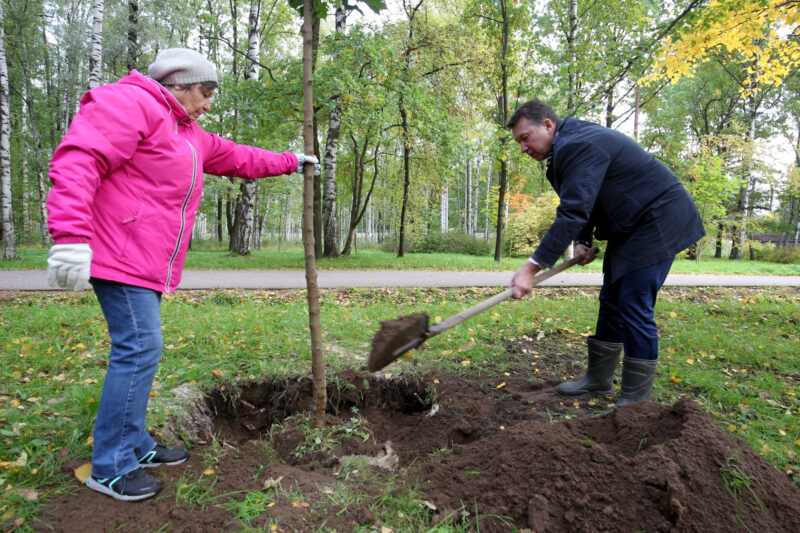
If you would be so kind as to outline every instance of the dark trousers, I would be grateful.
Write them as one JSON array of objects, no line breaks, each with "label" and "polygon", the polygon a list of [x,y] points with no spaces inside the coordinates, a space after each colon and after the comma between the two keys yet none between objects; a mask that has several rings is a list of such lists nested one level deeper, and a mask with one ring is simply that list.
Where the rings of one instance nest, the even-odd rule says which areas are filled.
[{"label": "dark trousers", "polygon": [[657,294],[666,278],[673,261],[669,260],[631,272],[610,283],[604,282],[599,296],[600,306],[595,334],[595,339],[607,342],[623,343],[625,355],[632,358],[655,360],[658,356],[658,334],[654,316],[654,310]]}]

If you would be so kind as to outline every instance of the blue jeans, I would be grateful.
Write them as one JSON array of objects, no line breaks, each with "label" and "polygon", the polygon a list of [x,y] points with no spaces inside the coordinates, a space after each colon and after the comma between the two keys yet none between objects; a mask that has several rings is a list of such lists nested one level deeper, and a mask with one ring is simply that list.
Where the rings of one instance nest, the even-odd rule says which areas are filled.
[{"label": "blue jeans", "polygon": [[146,430],[146,411],[152,385],[163,347],[160,311],[161,293],[154,290],[93,278],[91,282],[105,317],[111,339],[111,347],[108,365],[95,425],[92,462],[92,474],[99,478],[121,476],[139,467],[138,458],[155,448],[155,443]]},{"label": "blue jeans", "polygon": [[595,334],[595,339],[607,342],[623,343],[625,356],[633,358],[656,360],[658,356],[658,332],[654,317],[654,310],[657,294],[666,278],[673,261],[669,260],[634,271],[622,276],[612,284],[604,282],[599,297],[600,305]]}]

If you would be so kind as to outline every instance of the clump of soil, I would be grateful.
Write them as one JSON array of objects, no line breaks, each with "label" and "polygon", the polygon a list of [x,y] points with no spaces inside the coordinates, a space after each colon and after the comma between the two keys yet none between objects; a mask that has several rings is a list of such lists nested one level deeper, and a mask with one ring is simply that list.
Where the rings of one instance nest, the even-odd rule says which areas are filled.
[{"label": "clump of soil", "polygon": [[[397,484],[420,488],[431,523],[455,517],[470,529],[488,532],[527,529],[538,532],[598,531],[796,531],[800,491],[789,479],[734,436],[717,427],[708,414],[688,397],[668,406],[645,401],[606,412],[614,399],[566,400],[552,390],[566,376],[582,372],[579,360],[562,354],[545,353],[528,337],[506,342],[510,368],[467,378],[438,373],[416,378],[345,371],[328,388],[329,425],[346,426],[356,412],[370,432],[368,436],[350,435],[325,453],[298,454],[306,435],[295,421],[298,413],[309,413],[314,405],[311,379],[274,380],[246,387],[232,400],[228,391],[210,394],[209,405],[215,416],[215,439],[195,446],[188,464],[154,470],[166,487],[158,497],[135,504],[117,502],[75,484],[75,492],[55,497],[42,511],[36,529],[44,531],[156,530],[198,532],[241,529],[243,523],[256,530],[278,522],[281,531],[350,530],[360,525],[380,527],[381,467],[359,480],[358,493],[366,496],[344,508],[326,496],[342,478],[342,462],[348,457],[392,457]],[[279,498],[243,521],[226,502],[242,500],[246,491],[264,492],[274,482],[290,488],[296,499]],[[202,504],[178,497],[182,485],[199,481],[210,487],[207,500]],[[65,477],[76,464],[66,464]]]},{"label": "clump of soil", "polygon": [[405,346],[410,342],[424,335],[428,331],[429,316],[427,312],[410,314],[394,319],[381,322],[381,327],[372,339],[370,355],[368,361],[368,369],[373,372],[382,369],[397,358],[394,352]]}]

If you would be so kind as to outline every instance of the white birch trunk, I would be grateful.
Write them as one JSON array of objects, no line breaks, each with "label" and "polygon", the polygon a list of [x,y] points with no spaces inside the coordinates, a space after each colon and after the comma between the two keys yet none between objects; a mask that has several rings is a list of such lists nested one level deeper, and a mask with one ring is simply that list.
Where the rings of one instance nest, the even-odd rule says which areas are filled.
[{"label": "white birch trunk", "polygon": [[488,240],[490,225],[490,219],[489,215],[491,207],[491,200],[492,178],[492,161],[490,158],[487,177],[487,184],[485,202],[486,211],[484,223],[484,239]]},{"label": "white birch trunk", "polygon": [[93,22],[90,59],[89,89],[93,89],[101,84],[102,74],[102,42],[104,9],[104,0],[93,0],[92,16]]},{"label": "white birch trunk", "polygon": [[[232,250],[241,255],[250,255],[254,234],[256,187],[256,181],[248,179],[243,179],[240,186],[240,195],[236,208],[236,226],[231,245]],[[248,49],[247,56],[249,63],[246,79],[251,80],[258,80],[258,68],[259,38],[258,24],[260,12],[260,0],[251,0],[249,15]]]},{"label": "white birch trunk", "polygon": [[[322,209],[323,241],[323,255],[327,257],[335,257],[339,255],[337,233],[336,206],[337,200],[336,177],[341,119],[343,111],[340,101],[340,97],[337,95],[332,98],[332,105],[329,115],[329,121],[328,132],[323,160],[324,170]],[[344,0],[342,0],[335,13],[335,33],[343,35],[346,25],[346,9]],[[335,56],[331,59],[335,62],[337,58]]]},{"label": "white birch trunk", "polygon": [[441,233],[446,234],[449,230],[449,195],[448,188],[445,188],[444,192],[441,194],[440,203],[440,219]]},{"label": "white birch trunk", "polygon": [[20,259],[16,249],[16,241],[13,212],[11,183],[10,152],[10,97],[8,71],[4,38],[4,15],[2,3],[0,1],[0,194],[2,209],[2,260]]}]

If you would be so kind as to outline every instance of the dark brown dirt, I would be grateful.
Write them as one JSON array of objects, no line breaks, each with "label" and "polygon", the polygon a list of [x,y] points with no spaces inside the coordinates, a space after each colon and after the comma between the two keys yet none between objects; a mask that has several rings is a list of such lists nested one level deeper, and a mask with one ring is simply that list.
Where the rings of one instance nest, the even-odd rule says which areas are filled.
[{"label": "dark brown dirt", "polygon": [[[388,446],[397,453],[399,464],[395,486],[418,487],[431,524],[456,517],[467,529],[484,532],[526,530],[538,532],[631,531],[694,531],[797,532],[800,489],[736,437],[717,427],[708,414],[688,397],[666,406],[644,401],[606,413],[610,399],[571,401],[556,396],[552,389],[565,375],[580,373],[580,362],[568,356],[536,352],[539,343],[526,337],[506,342],[511,368],[470,378],[439,374],[413,379],[347,371],[337,376],[329,390],[329,426],[346,426],[356,414],[364,419],[371,435],[366,439],[354,434],[325,452],[301,454],[305,440],[298,413],[308,413],[313,405],[310,379],[277,380],[245,387],[231,400],[230,391],[216,391],[208,400],[216,415],[216,436],[194,447],[189,464],[154,470],[167,487],[157,498],[134,504],[117,502],[74,484],[74,491],[54,498],[40,513],[39,531],[168,531],[197,532],[241,530],[245,522],[254,530],[270,530],[270,524],[279,523],[278,531],[350,531],[359,526],[380,530],[384,473],[375,466],[368,476],[350,479],[364,497],[343,504],[328,497],[335,486],[345,481],[341,458],[351,455],[378,457]],[[244,499],[244,491],[268,492],[276,482],[294,497],[282,492],[243,523],[225,503]],[[203,479],[208,486],[216,479],[204,504],[191,504],[176,496],[182,486]],[[735,499],[722,480],[735,474],[746,482]],[[65,477],[76,464],[65,464]]]},{"label": "dark brown dirt", "polygon": [[381,322],[381,327],[372,339],[370,355],[368,361],[368,369],[373,372],[383,368],[403,354],[395,355],[394,352],[416,339],[421,338],[428,331],[429,315],[423,312],[402,316],[398,318]]}]

